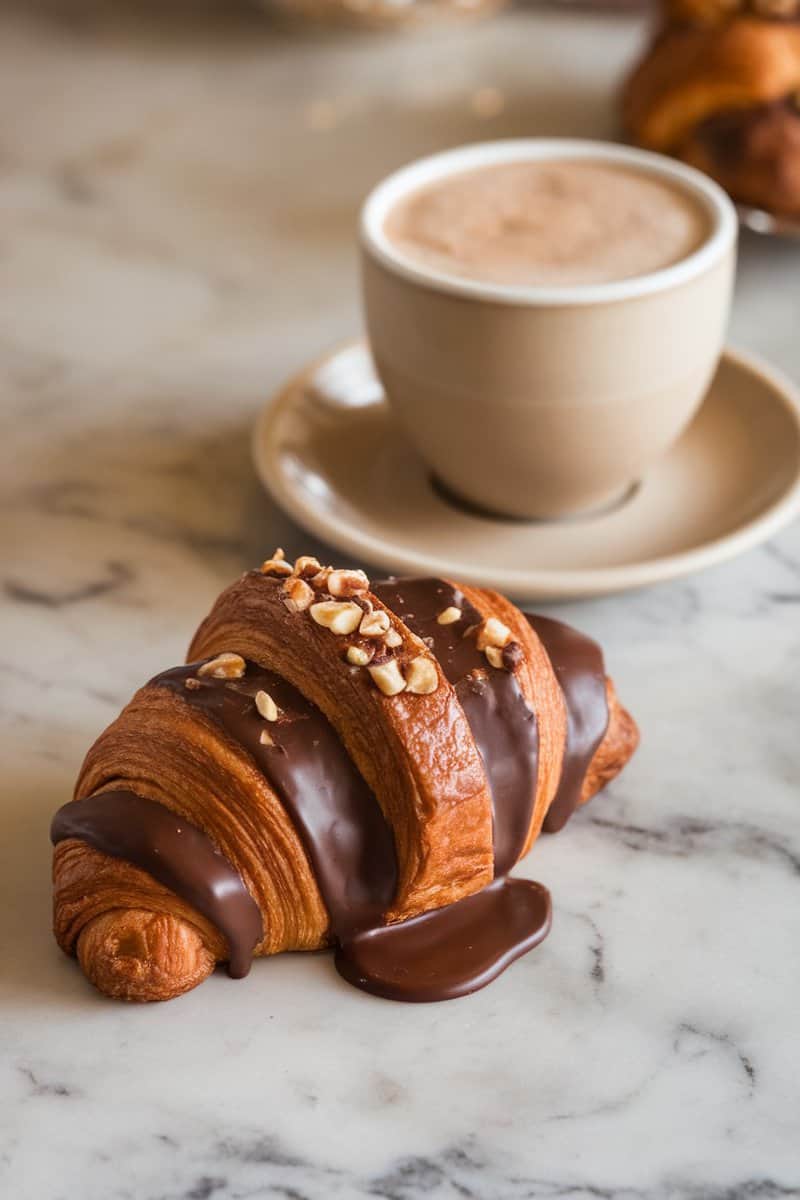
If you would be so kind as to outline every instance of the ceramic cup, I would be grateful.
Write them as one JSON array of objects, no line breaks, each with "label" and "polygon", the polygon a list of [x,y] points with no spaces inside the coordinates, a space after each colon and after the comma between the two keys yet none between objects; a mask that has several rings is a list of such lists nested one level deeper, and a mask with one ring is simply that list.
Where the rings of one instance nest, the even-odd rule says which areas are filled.
[{"label": "ceramic cup", "polygon": [[[737,223],[733,206],[721,189],[698,171],[656,154],[609,143],[564,139],[529,139],[466,146],[417,161],[386,178],[369,195],[361,212],[362,282],[368,336],[378,374],[397,417],[437,479],[459,497],[490,512],[517,517],[550,519],[606,506],[624,494],[674,442],[694,416],[711,379],[723,345],[734,276]],[[654,174],[697,197],[710,216],[708,238],[689,257],[656,272],[619,281],[579,286],[506,286],[446,275],[403,257],[383,232],[387,213],[402,196],[449,174],[500,162],[534,159],[589,160],[616,163]]]}]

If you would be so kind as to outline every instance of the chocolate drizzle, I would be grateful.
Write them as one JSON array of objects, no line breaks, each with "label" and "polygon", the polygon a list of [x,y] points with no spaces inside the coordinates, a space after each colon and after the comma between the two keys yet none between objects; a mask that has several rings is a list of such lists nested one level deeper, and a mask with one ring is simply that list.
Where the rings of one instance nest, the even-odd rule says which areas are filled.
[{"label": "chocolate drizzle", "polygon": [[[474,992],[489,983],[517,958],[544,940],[551,923],[550,896],[542,885],[529,880],[504,878],[521,854],[528,833],[535,797],[538,762],[538,735],[535,715],[526,702],[512,671],[492,668],[468,632],[483,619],[458,588],[441,579],[413,578],[373,583],[373,593],[431,648],[460,701],[483,762],[492,793],[495,881],[481,892],[397,925],[368,929],[338,945],[336,967],[344,978],[362,989],[389,999],[419,1002],[441,1001]],[[439,625],[438,616],[450,607],[460,610],[459,620]]]},{"label": "chocolate drizzle", "polygon": [[[232,740],[245,748],[279,795],[303,841],[331,919],[332,932],[338,937],[379,922],[395,895],[397,870],[393,835],[377,803],[323,714],[280,675],[249,662],[242,678],[233,681],[197,676],[198,663],[161,673],[150,683],[175,691],[187,703],[215,721]],[[258,691],[266,691],[281,711],[276,721],[265,721],[256,708],[255,697]],[[273,744],[260,741],[265,732]]]},{"label": "chocolate drizzle", "polygon": [[539,883],[522,879],[497,879],[485,889],[451,905],[396,925],[367,930],[337,949],[336,966],[342,976],[356,986],[389,999],[417,1002],[445,1000],[468,994],[487,985],[515,960],[540,943],[548,933],[552,919],[549,892]]},{"label": "chocolate drizzle", "polygon": [[200,829],[159,803],[125,790],[111,790],[67,803],[56,813],[51,826],[51,841],[55,844],[69,838],[77,838],[110,856],[123,859],[140,868],[182,898],[217,927],[227,940],[229,953],[229,974],[234,978],[244,977],[249,971],[253,949],[263,936],[261,912],[245,887],[241,877]]},{"label": "chocolate drizzle", "polygon": [[[481,615],[457,588],[444,580],[421,578],[382,581],[372,585],[374,593],[420,638],[428,640],[445,676],[454,687],[483,760],[492,795],[495,877],[504,876],[519,858],[529,830],[535,798],[538,764],[538,735],[535,715],[528,705],[511,670],[490,668],[474,637],[464,634],[482,621]],[[436,617],[449,607],[460,609],[461,617],[451,624],[439,624]]]},{"label": "chocolate drizzle", "polygon": [[566,744],[559,787],[545,818],[543,829],[551,834],[562,829],[580,802],[582,788],[588,767],[607,730],[609,718],[604,662],[601,649],[594,641],[566,624],[546,617],[526,614],[527,619],[547,651],[565,698],[568,723]]}]

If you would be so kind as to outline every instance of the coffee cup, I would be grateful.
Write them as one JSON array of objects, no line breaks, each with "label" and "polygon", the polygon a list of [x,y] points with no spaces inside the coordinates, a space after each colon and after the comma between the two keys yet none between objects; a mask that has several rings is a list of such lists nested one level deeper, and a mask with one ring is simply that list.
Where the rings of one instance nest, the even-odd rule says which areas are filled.
[{"label": "coffee cup", "polygon": [[[565,139],[528,139],[466,146],[419,160],[389,176],[370,193],[361,212],[362,281],[367,332],[377,372],[396,416],[439,484],[459,499],[492,513],[514,517],[550,519],[603,509],[619,500],[682,433],[700,406],[723,347],[734,277],[737,223],[733,205],[719,187],[700,172],[662,156],[610,143]],[[623,176],[642,180],[676,198],[676,212],[662,226],[681,229],[680,205],[698,215],[696,238],[676,260],[647,267],[647,252],[660,249],[642,244],[644,269],[632,272],[640,230],[658,242],[661,225],[646,211],[615,232],[625,266],[615,278],[612,234],[592,237],[593,201],[578,208],[581,237],[561,262],[557,232],[567,247],[556,188],[544,196],[553,228],[522,229],[507,195],[496,200],[486,241],[474,217],[482,202],[469,180],[485,179],[478,191],[493,187],[487,169],[504,165],[546,164],[549,171],[582,163],[560,186],[586,186],[587,168],[598,167],[597,213],[605,186],[608,190],[606,225],[614,229],[614,174],[620,174],[623,204],[638,202]],[[386,222],[407,199],[430,194],[444,182],[456,186],[442,201],[445,252],[418,253],[391,235]],[[503,222],[542,258],[546,277],[525,281],[523,259],[496,234]],[[473,212],[465,226],[468,251],[460,262],[446,226],[465,194]],[[594,246],[592,262],[582,278],[581,246]],[[491,273],[478,262],[484,243],[494,257]]]}]

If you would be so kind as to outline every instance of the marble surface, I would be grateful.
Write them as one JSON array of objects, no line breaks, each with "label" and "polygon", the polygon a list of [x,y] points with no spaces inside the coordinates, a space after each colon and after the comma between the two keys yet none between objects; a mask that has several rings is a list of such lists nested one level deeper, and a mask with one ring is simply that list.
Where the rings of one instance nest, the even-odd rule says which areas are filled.
[{"label": "marble surface", "polygon": [[[777,1200],[800,1195],[800,748],[800,527],[729,565],[681,583],[559,610],[602,640],[622,695],[642,724],[643,748],[625,775],[560,837],[542,840],[522,869],[552,888],[556,912],[552,938],[483,993],[445,1006],[405,1007],[375,1000],[343,985],[325,954],[258,963],[245,983],[218,976],[173,1005],[129,1008],[102,1000],[50,939],[48,817],[68,795],[84,750],[144,678],[182,657],[189,634],[221,586],[279,541],[291,552],[310,545],[260,493],[248,457],[249,428],[260,402],[291,368],[359,328],[353,229],[359,196],[385,170],[419,152],[471,138],[529,132],[613,134],[613,84],[643,35],[636,18],[516,12],[483,27],[418,39],[301,37],[275,31],[238,5],[18,1],[0,15],[0,375],[2,379],[2,797],[0,813],[0,1195],[18,1200],[139,1200],[340,1199]],[[800,379],[800,248],[744,240],[732,338]]]}]

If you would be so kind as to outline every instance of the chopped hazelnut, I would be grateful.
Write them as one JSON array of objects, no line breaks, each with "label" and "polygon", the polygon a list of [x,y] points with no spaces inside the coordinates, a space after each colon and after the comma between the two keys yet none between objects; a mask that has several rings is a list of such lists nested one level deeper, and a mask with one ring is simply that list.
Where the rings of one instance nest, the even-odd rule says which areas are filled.
[{"label": "chopped hazelnut", "polygon": [[312,577],[310,579],[311,586],[318,591],[326,590],[327,586],[327,582],[331,572],[332,568],[326,565]]},{"label": "chopped hazelnut", "polygon": [[383,610],[376,610],[372,612],[364,614],[359,626],[359,632],[366,637],[383,637],[389,630],[391,626],[390,618],[387,612]]},{"label": "chopped hazelnut", "polygon": [[484,652],[487,659],[491,666],[497,669],[502,669],[504,665],[503,660],[503,653],[502,649],[495,646],[489,645],[484,648]]},{"label": "chopped hazelnut", "polygon": [[511,633],[507,626],[496,618],[490,616],[482,624],[478,631],[476,643],[478,650],[484,650],[489,646],[501,648],[511,639]]},{"label": "chopped hazelnut", "polygon": [[390,648],[395,648],[403,644],[403,640],[402,635],[391,627],[387,632],[384,638],[385,645]]},{"label": "chopped hazelnut", "polygon": [[221,679],[235,679],[243,677],[246,666],[245,661],[239,654],[228,652],[223,652],[200,666],[197,672],[198,676],[203,677],[208,676]]},{"label": "chopped hazelnut", "polygon": [[197,690],[202,686],[197,678],[189,677],[184,681],[184,685],[186,689],[191,690]]},{"label": "chopped hazelnut", "polygon": [[279,559],[274,557],[264,561],[260,568],[261,573],[268,575],[286,577],[292,574],[292,567],[281,558]]},{"label": "chopped hazelnut", "polygon": [[406,680],[407,690],[414,694],[426,695],[435,691],[438,685],[438,674],[434,662],[429,658],[423,655],[419,655],[410,662],[406,670]]},{"label": "chopped hazelnut", "polygon": [[329,629],[337,635],[344,635],[353,633],[359,625],[363,614],[361,608],[353,602],[327,601],[320,601],[310,606],[310,613],[313,620],[319,625]]},{"label": "chopped hazelnut", "polygon": [[346,655],[347,661],[354,666],[366,666],[373,659],[375,652],[373,646],[367,646],[351,645],[347,650]]},{"label": "chopped hazelnut", "polygon": [[274,722],[278,718],[280,710],[271,696],[265,690],[259,690],[255,696],[255,705],[260,715],[267,721]]},{"label": "chopped hazelnut", "polygon": [[372,665],[367,668],[373,680],[383,694],[387,696],[393,696],[403,691],[406,687],[406,682],[402,675],[396,659],[391,659],[379,665]]},{"label": "chopped hazelnut", "polygon": [[505,669],[511,672],[515,671],[522,661],[524,657],[524,653],[522,647],[519,642],[514,641],[510,641],[502,648],[502,658]]},{"label": "chopped hazelnut", "polygon": [[294,574],[303,578],[310,578],[316,575],[322,569],[319,561],[316,557],[305,555],[297,558],[294,564]]},{"label": "chopped hazelnut", "polygon": [[304,579],[294,576],[286,580],[283,586],[284,602],[289,611],[294,612],[306,611],[314,600],[314,591]]},{"label": "chopped hazelnut", "polygon": [[260,734],[259,739],[260,744],[267,746],[274,746],[275,744],[271,736],[267,730],[262,730]]},{"label": "chopped hazelnut", "polygon": [[369,588],[369,579],[363,571],[354,569],[350,570],[337,569],[330,572],[327,579],[327,588],[331,595],[338,598],[343,597],[352,597],[364,594]]},{"label": "chopped hazelnut", "polygon": [[444,609],[436,618],[439,625],[447,625],[452,624],[460,620],[462,613],[460,609],[453,605]]}]

